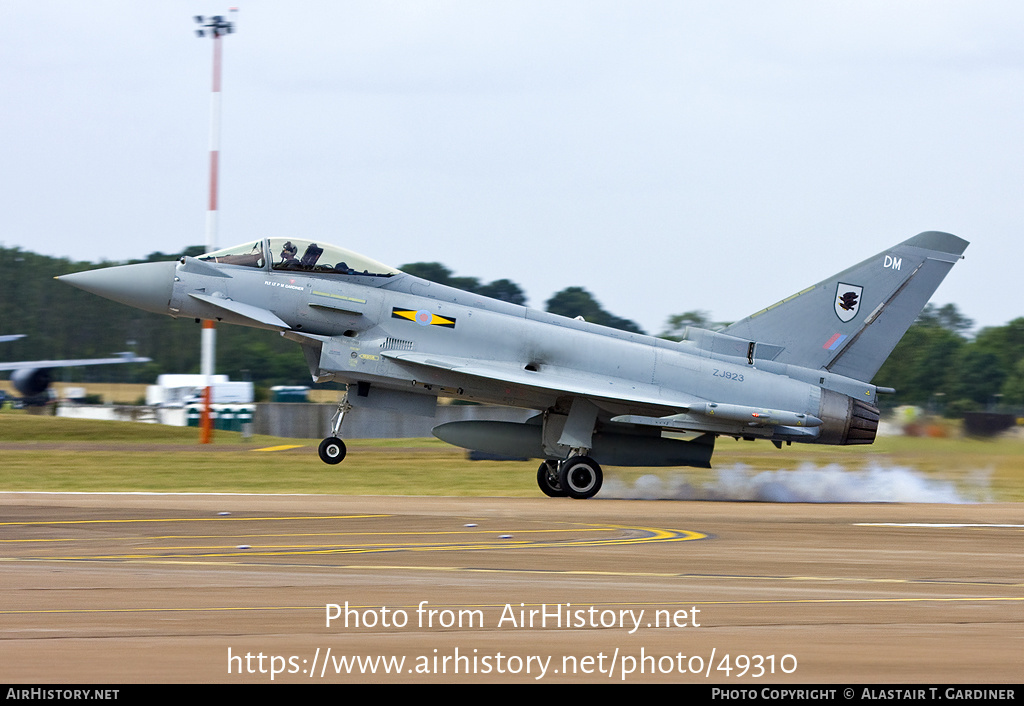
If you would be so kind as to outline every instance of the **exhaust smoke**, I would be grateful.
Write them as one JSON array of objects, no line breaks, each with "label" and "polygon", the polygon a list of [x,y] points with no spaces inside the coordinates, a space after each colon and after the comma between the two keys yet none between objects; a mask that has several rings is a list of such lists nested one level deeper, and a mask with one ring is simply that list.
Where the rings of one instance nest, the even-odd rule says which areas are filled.
[{"label": "exhaust smoke", "polygon": [[988,474],[975,472],[968,480],[969,487],[959,488],[952,482],[933,479],[912,468],[873,465],[859,471],[832,464],[822,467],[807,463],[794,470],[756,471],[743,464],[717,468],[715,480],[693,484],[684,471],[642,475],[632,483],[619,477],[606,477],[599,498],[612,499],[734,501],[789,503],[876,503],[887,502],[910,503],[939,503],[956,504],[989,500]]}]

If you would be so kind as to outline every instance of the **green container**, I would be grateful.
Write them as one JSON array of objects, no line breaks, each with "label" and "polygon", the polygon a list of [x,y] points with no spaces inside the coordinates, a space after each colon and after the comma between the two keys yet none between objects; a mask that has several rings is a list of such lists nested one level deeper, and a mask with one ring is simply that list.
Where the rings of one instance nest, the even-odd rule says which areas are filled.
[{"label": "green container", "polygon": [[214,421],[215,429],[225,431],[234,431],[238,430],[234,427],[235,415],[234,405],[219,405],[214,407],[213,412],[215,416]]}]

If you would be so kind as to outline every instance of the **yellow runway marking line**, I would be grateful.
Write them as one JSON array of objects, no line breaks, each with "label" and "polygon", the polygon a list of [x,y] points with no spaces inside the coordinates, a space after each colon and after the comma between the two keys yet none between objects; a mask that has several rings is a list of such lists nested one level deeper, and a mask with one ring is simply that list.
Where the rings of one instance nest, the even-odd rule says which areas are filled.
[{"label": "yellow runway marking line", "polygon": [[[372,536],[381,537],[402,536],[465,535],[485,535],[487,539],[482,538],[478,541],[493,542],[496,534],[503,531],[493,530],[480,532],[410,532],[388,533],[319,533],[288,535],[234,535],[238,539],[250,539],[276,537],[333,536]],[[378,542],[369,544],[337,545],[325,545],[329,547],[347,547],[360,548],[383,547],[418,547],[449,546],[440,542],[436,543],[417,542],[413,543],[387,543]],[[232,546],[206,546],[187,545],[183,546],[166,546],[138,547],[141,551],[179,550],[200,549],[211,550],[236,548]],[[510,534],[530,535],[535,534],[558,533],[600,532],[600,529],[590,529],[578,530],[564,529],[562,530],[531,530],[509,531]],[[253,549],[278,549],[326,547],[322,544],[290,545],[267,545],[263,547],[251,545]],[[224,539],[227,537],[209,536],[192,537],[186,536],[175,537],[150,537],[149,540],[168,539]],[[525,543],[531,540],[522,538],[510,538],[502,542],[516,542]],[[622,538],[606,540],[587,540],[592,541],[626,541]],[[469,542],[461,542],[462,546],[473,545]],[[88,541],[102,541],[89,539]]]},{"label": "yellow runway marking line", "polygon": [[267,451],[277,451],[288,450],[298,448],[304,448],[304,445],[277,445],[279,446],[266,447],[262,448],[252,449],[252,451],[262,452]]},{"label": "yellow runway marking line", "polygon": [[[233,551],[210,551],[210,547],[148,547],[135,550],[144,553],[38,557],[31,558],[38,561],[54,560],[61,561],[222,558],[235,557],[254,557],[395,552],[406,551],[470,551],[523,548],[616,546],[662,542],[692,541],[707,538],[704,534],[692,531],[641,527],[588,525],[584,527],[542,530],[518,530],[525,537],[535,533],[568,532],[576,533],[591,532],[641,532],[642,536],[626,536],[560,541],[541,541],[511,537],[496,541],[492,539],[475,542],[439,543],[410,542],[390,544],[379,543],[344,545],[301,545],[294,547],[249,548]],[[431,532],[410,532],[395,534],[419,536],[435,534]],[[474,530],[478,533],[493,535],[499,530]],[[389,533],[369,533],[370,535],[388,537]],[[176,554],[160,554],[161,551],[187,552]],[[442,531],[437,534],[461,533],[461,531]],[[228,547],[215,547],[211,549],[225,549]],[[511,530],[500,530],[512,534]]]},{"label": "yellow runway marking line", "polygon": [[254,517],[247,517],[225,516],[198,518],[161,518],[125,519],[72,520],[0,522],[0,526],[38,526],[61,525],[97,524],[163,523],[170,522],[214,522],[307,520],[364,519],[369,518],[383,518],[392,516],[387,514],[356,514],[354,515],[326,516],[310,516]]},{"label": "yellow runway marking line", "polygon": [[[320,532],[298,533],[202,535],[161,535],[143,538],[152,541],[174,539],[203,539],[312,537],[316,536],[327,537],[388,536],[455,535],[471,535],[475,534],[492,535],[499,533],[514,533],[533,534],[577,532],[600,532],[615,528],[605,528],[595,527],[588,529],[515,529],[420,531],[390,532]],[[123,539],[142,539],[138,537],[111,537],[27,539],[0,539],[0,543],[39,542],[79,542],[112,541]]]},{"label": "yellow runway marking line", "polygon": [[[493,529],[413,530],[395,532],[365,531],[346,533],[297,533],[209,535],[163,535],[154,537],[46,538],[0,540],[0,543],[24,542],[135,541],[142,540],[153,542],[162,539],[194,540],[203,539],[236,539],[247,545],[255,538],[318,537],[431,537],[475,535],[481,539],[451,543],[437,542],[418,542],[355,544],[320,543],[316,544],[274,545],[259,547],[218,546],[214,547],[193,546],[142,547],[129,554],[23,557],[37,561],[142,560],[285,556],[412,551],[473,551],[522,548],[579,547],[612,546],[705,539],[707,535],[695,531],[590,523],[575,524],[562,522],[560,528],[528,528],[502,527]],[[294,517],[255,517],[159,518],[95,520],[42,521],[0,523],[9,526],[89,525],[170,522],[329,520],[344,519],[373,519],[393,517],[385,514]],[[537,535],[596,533],[637,534],[641,536],[614,536],[589,539],[539,541],[531,538]],[[494,536],[500,532],[510,535],[495,542]]]},{"label": "yellow runway marking line", "polygon": [[408,544],[390,545],[362,545],[274,551],[268,550],[251,549],[223,552],[198,551],[194,553],[164,554],[149,553],[143,554],[122,554],[43,557],[31,557],[37,561],[107,561],[153,559],[183,559],[247,557],[305,556],[336,554],[360,554],[402,552],[438,552],[552,548],[609,546],[638,544],[656,541],[685,541],[704,538],[701,536],[679,537],[672,540],[645,538],[597,540],[569,542],[533,542],[521,540],[508,540],[475,544],[467,543],[447,545]]},{"label": "yellow runway marking line", "polygon": [[[333,571],[405,571],[410,572],[508,574],[603,577],[645,579],[665,579],[765,581],[786,582],[815,580],[826,583],[902,584],[926,587],[966,586],[1007,589],[1024,588],[1024,583],[1002,583],[987,581],[837,577],[757,576],[597,570],[516,569],[455,566],[440,566],[369,564],[340,564],[328,566]],[[131,563],[232,568],[254,566],[262,570],[268,567],[276,568],[305,567],[310,565],[285,563],[273,564],[232,561],[209,562],[199,560],[206,557],[199,555],[180,558],[172,557],[141,557],[130,559]],[[76,557],[63,558],[53,557],[32,557],[26,558],[0,557],[0,563],[43,563],[47,562],[80,563],[99,559]],[[1011,597],[973,598],[967,597],[962,600],[999,600],[1024,601],[1024,597]],[[917,598],[913,599],[848,599],[855,602],[881,600],[958,600],[962,599]],[[814,602],[818,599],[796,599],[791,602]],[[238,552],[235,556],[262,556]],[[825,601],[840,602],[847,599],[820,599]],[[737,601],[738,604],[753,603],[758,601]],[[297,553],[282,553],[286,555],[297,555]],[[768,601],[778,603],[786,601]]]}]

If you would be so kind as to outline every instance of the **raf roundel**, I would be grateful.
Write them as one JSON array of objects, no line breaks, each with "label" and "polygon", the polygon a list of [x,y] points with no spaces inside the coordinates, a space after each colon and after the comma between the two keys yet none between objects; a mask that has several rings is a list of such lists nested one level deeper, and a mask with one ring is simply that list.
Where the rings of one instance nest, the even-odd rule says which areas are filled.
[{"label": "raf roundel", "polygon": [[434,314],[427,310],[415,310],[392,307],[392,318],[404,319],[415,322],[421,326],[438,326],[448,328],[454,328],[456,323],[456,319],[452,317],[444,317]]}]

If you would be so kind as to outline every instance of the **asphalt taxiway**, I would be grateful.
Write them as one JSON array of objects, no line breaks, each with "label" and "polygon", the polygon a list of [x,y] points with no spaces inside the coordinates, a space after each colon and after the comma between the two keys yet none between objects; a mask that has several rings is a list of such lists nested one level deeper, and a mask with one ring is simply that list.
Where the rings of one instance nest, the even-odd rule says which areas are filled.
[{"label": "asphalt taxiway", "polygon": [[700,682],[746,687],[779,682],[878,683],[1019,683],[1024,651],[1024,508],[1019,504],[931,505],[887,504],[792,504],[595,500],[298,496],[45,494],[0,493],[0,681],[7,683],[263,682]]}]

